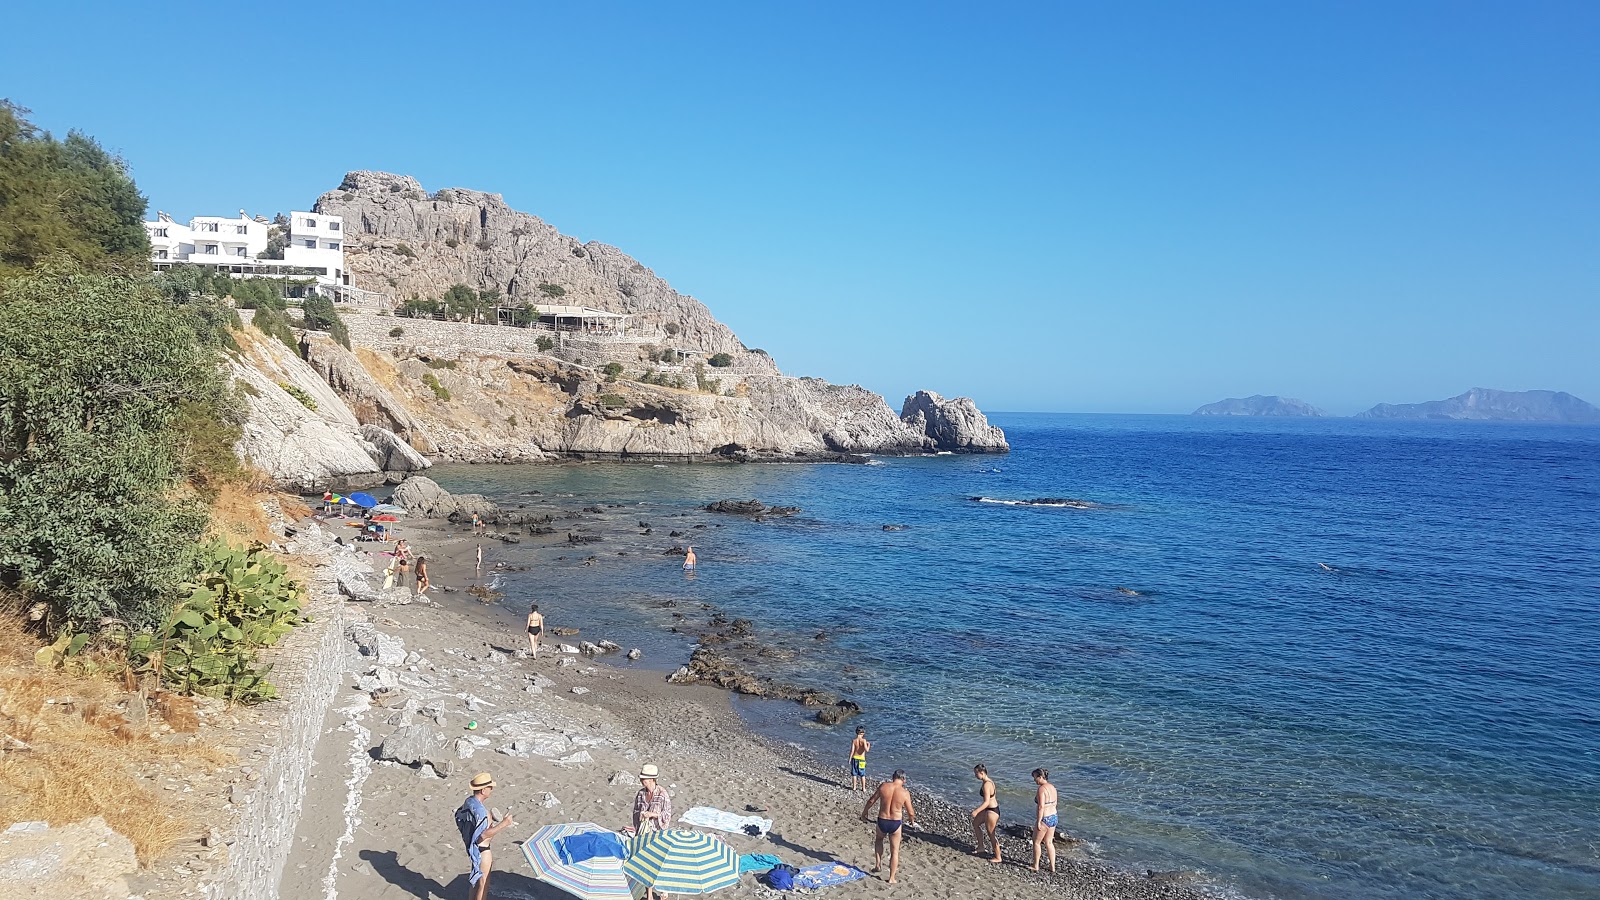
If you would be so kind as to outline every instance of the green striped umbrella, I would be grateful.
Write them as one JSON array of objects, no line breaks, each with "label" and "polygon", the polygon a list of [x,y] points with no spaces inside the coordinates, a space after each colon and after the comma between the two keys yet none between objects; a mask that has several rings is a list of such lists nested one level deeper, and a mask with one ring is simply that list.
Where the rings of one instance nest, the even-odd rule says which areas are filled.
[{"label": "green striped umbrella", "polygon": [[705,833],[686,830],[665,830],[636,835],[628,844],[629,855],[623,864],[623,871],[633,881],[669,894],[703,894],[735,886],[739,879],[738,854],[729,845]]}]

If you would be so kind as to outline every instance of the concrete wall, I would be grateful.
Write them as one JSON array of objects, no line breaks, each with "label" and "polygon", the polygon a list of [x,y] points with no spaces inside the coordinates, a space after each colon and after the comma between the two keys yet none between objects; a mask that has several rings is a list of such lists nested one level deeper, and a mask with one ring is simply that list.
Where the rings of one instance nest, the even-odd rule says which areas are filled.
[{"label": "concrete wall", "polygon": [[292,850],[306,791],[311,759],[346,666],[341,662],[345,647],[345,601],[339,594],[331,567],[315,568],[310,589],[312,623],[294,630],[274,657],[271,678],[284,704],[276,738],[259,763],[260,778],[242,803],[227,864],[216,872],[204,887],[207,900],[278,900],[281,876]]}]

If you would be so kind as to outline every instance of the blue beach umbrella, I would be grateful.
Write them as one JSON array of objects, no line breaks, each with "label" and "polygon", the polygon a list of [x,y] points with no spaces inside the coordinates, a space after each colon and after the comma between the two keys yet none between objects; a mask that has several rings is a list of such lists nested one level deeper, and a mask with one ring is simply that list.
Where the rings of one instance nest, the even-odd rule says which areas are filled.
[{"label": "blue beach umbrella", "polygon": [[371,508],[378,505],[378,501],[368,493],[354,493],[349,495],[347,499],[351,502],[364,508]]},{"label": "blue beach umbrella", "polygon": [[739,879],[738,854],[728,844],[708,834],[686,830],[666,830],[637,835],[628,844],[629,857],[623,862],[623,871],[631,880],[660,892],[675,894],[705,894],[737,885]]},{"label": "blue beach umbrella", "polygon": [[577,835],[587,833],[611,834],[609,830],[593,823],[580,822],[544,826],[536,831],[522,846],[525,856],[539,878],[582,900],[631,900],[631,895],[622,869],[623,861],[619,856],[598,855],[575,861],[569,861],[571,854],[563,851],[563,840]]},{"label": "blue beach umbrella", "polygon": [[403,507],[390,503],[384,503],[373,507],[371,512],[383,514],[402,515],[407,514],[407,510]]}]

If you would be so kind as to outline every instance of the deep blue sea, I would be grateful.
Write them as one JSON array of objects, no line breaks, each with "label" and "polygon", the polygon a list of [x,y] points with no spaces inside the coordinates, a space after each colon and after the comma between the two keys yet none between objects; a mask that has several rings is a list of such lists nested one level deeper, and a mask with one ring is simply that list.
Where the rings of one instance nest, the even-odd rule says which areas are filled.
[{"label": "deep blue sea", "polygon": [[[800,652],[779,674],[800,683],[833,685],[866,706],[874,775],[902,766],[921,784],[964,803],[976,796],[969,766],[982,760],[1000,783],[1007,820],[1031,820],[1031,768],[1049,767],[1063,797],[1063,829],[1091,840],[1097,854],[1132,868],[1193,869],[1246,895],[1286,898],[1567,898],[1600,896],[1600,428],[1491,423],[1000,414],[1013,454],[884,459],[869,465],[611,465],[445,468],[435,475],[448,489],[484,491],[504,503],[621,504],[596,518],[648,521],[653,535],[577,548],[494,550],[534,570],[500,577],[512,606],[537,598],[553,620],[648,649],[647,663],[672,668],[688,657],[662,599],[700,600],[756,622],[759,636]],[[738,706],[757,729],[843,761],[852,727],[805,726],[797,705],[742,701]],[[804,508],[795,519],[752,522],[697,511],[709,500],[750,497]],[[1078,497],[1096,508],[1051,508],[975,502],[972,498]],[[660,548],[693,541],[701,571],[687,578]]]}]

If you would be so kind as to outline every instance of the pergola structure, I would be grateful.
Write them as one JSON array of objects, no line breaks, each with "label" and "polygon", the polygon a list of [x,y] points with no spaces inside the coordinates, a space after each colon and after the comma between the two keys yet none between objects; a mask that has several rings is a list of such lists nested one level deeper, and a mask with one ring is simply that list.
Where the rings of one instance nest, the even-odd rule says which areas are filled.
[{"label": "pergola structure", "polygon": [[[625,335],[628,322],[631,316],[583,306],[536,304],[539,315],[537,324],[559,331],[579,333],[591,333],[611,335]],[[502,324],[515,324],[519,313],[525,314],[524,310],[513,307],[499,307],[496,320]]]}]

